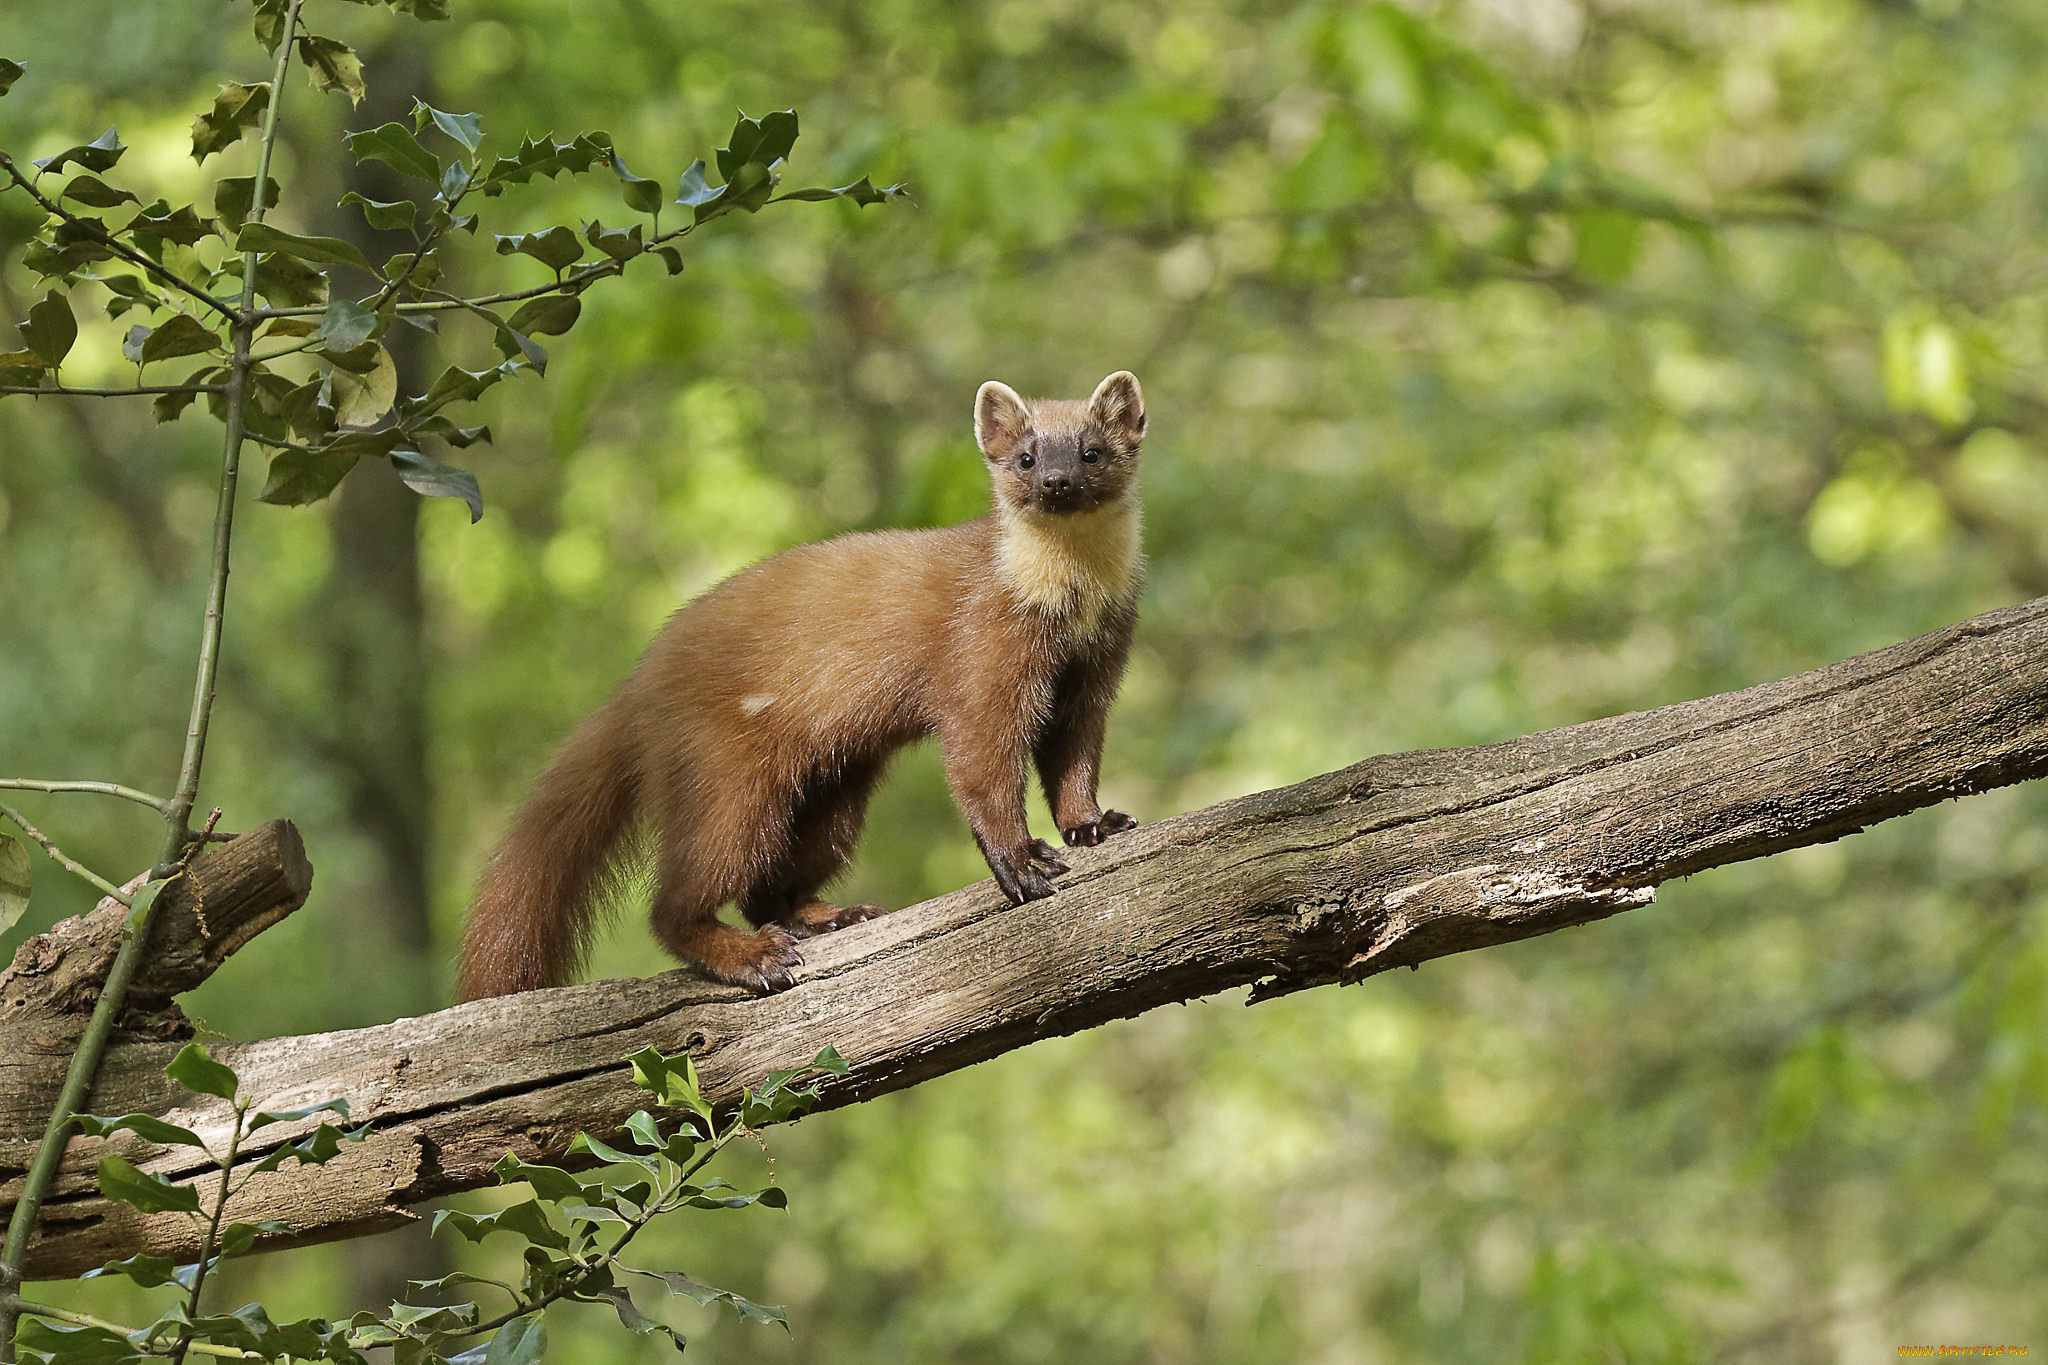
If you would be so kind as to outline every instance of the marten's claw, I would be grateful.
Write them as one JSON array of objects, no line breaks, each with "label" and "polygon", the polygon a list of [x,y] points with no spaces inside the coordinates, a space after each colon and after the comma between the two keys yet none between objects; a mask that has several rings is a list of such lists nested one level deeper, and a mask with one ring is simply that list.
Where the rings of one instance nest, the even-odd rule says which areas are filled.
[{"label": "marten's claw", "polygon": [[1127,814],[1113,810],[1102,812],[1098,820],[1086,822],[1062,830],[1063,837],[1069,846],[1096,846],[1109,836],[1135,828],[1138,822]]},{"label": "marten's claw", "polygon": [[1070,869],[1060,852],[1043,839],[1034,839],[1030,851],[1030,866],[1036,871],[1049,878],[1065,875]]},{"label": "marten's claw", "polygon": [[795,984],[793,969],[801,964],[796,937],[779,926],[768,924],[748,935],[757,945],[754,957],[718,968],[706,963],[702,969],[716,980],[743,987],[764,995],[787,989]]},{"label": "marten's claw", "polygon": [[1042,861],[1034,847],[1029,845],[1017,852],[991,855],[988,860],[996,881],[1006,897],[1015,905],[1051,896],[1054,892],[1049,873],[1041,868]]}]

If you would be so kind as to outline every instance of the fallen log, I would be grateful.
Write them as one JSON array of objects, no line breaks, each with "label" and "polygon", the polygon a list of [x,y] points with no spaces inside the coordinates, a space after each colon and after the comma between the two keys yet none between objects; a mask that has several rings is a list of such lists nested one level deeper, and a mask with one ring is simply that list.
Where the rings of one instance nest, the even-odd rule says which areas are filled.
[{"label": "fallen log", "polygon": [[[372,1028],[233,1044],[217,1049],[261,1106],[278,1109],[344,1095],[373,1133],[327,1167],[259,1176],[229,1216],[283,1220],[294,1230],[272,1245],[328,1240],[394,1226],[425,1200],[484,1184],[501,1152],[560,1161],[576,1131],[608,1132],[643,1101],[620,1058],[645,1045],[695,1058],[714,1103],[831,1043],[852,1065],[825,1093],[828,1107],[904,1087],[1027,1044],[1186,999],[1250,984],[1254,1001],[1577,925],[1650,903],[1659,883],[1716,866],[1839,838],[1897,814],[2048,773],[2048,598],[1775,683],[1473,748],[1396,754],[1145,826],[1096,849],[1075,850],[1056,896],[1013,909],[985,882],[807,944],[796,988],[760,999],[674,972],[479,1002]],[[68,1275],[137,1250],[190,1258],[195,1246],[182,1218],[146,1218],[99,1198],[90,1174],[102,1144],[81,1138],[69,1152],[30,1262],[33,1277]],[[176,1043],[137,1041],[110,1050],[92,1101],[96,1113],[149,1110],[212,1137],[226,1131],[225,1106],[181,1091],[161,1075]],[[20,1152],[39,1130],[64,1063],[60,1052],[0,1050],[0,1201],[19,1185]],[[171,1179],[198,1173],[188,1156],[121,1139],[131,1160]],[[278,1124],[243,1151],[250,1165],[300,1129]]]}]

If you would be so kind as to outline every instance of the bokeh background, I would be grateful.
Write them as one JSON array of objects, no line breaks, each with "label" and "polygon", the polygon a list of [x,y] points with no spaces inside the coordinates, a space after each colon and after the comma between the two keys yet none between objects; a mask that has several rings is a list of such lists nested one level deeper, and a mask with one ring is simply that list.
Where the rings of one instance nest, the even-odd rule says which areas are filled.
[{"label": "bokeh background", "polygon": [[[311,905],[248,949],[188,1007],[225,1037],[337,1029],[437,1008],[473,875],[552,745],[623,677],[666,612],[738,566],[807,538],[977,515],[986,493],[968,414],[979,381],[1074,396],[1123,366],[1146,385],[1148,592],[1107,762],[1106,799],[1152,818],[1395,750],[1475,743],[1773,679],[2048,590],[2048,9],[2031,0],[1172,0],[825,3],[466,0],[433,28],[316,0],[316,23],[360,44],[373,94],[359,111],[295,82],[287,95],[284,226],[359,232],[329,206],[355,182],[336,139],[426,100],[481,115],[491,140],[606,129],[642,175],[673,176],[722,142],[735,110],[799,109],[793,181],[906,180],[915,205],[785,205],[692,237],[680,279],[647,267],[594,292],[548,374],[489,395],[483,522],[363,469],[318,509],[243,507],[205,805],[238,829],[277,814],[300,822],[319,875]],[[730,1362],[1865,1361],[1917,1342],[2048,1344],[2048,793],[2022,788],[1939,808],[1836,844],[1696,877],[1614,922],[1246,1009],[1229,997],[1094,1030],[772,1135],[790,1213],[708,1214],[641,1239],[649,1259],[790,1307],[793,1334],[673,1307],[697,1354]],[[202,412],[159,429],[142,403],[0,404],[0,769],[167,786],[184,728],[218,444]],[[40,156],[119,124],[130,182],[206,201],[187,129],[220,80],[261,78],[243,7],[168,0],[23,0],[0,19],[0,52],[30,67],[0,111],[0,147]],[[928,751],[896,765],[847,890],[895,906],[986,876]],[[221,1287],[283,1313],[341,1313],[456,1254],[405,1235],[260,1259]],[[124,876],[154,856],[152,817],[114,802],[22,795],[72,852]],[[498,231],[631,216],[601,174],[508,196]],[[669,1349],[593,1309],[550,1314],[557,1360],[652,1361]],[[66,366],[70,382],[124,382],[115,329],[102,321]],[[646,971],[658,950],[627,914],[592,974]],[[450,270],[487,288],[539,280],[479,241]],[[0,949],[87,901],[41,868],[31,914]],[[37,297],[14,266],[0,274],[0,321]],[[24,240],[21,195],[0,195],[0,247]],[[489,344],[451,325],[434,354],[476,360]]]}]

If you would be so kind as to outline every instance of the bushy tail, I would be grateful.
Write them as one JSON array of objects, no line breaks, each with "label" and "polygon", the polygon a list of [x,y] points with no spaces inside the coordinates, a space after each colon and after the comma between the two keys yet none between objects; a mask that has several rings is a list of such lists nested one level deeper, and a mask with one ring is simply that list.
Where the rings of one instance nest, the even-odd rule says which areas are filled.
[{"label": "bushy tail", "polygon": [[594,891],[635,810],[637,784],[628,724],[617,700],[591,715],[568,739],[537,783],[488,865],[465,928],[457,995],[463,1001],[562,984],[580,959],[592,923]]}]

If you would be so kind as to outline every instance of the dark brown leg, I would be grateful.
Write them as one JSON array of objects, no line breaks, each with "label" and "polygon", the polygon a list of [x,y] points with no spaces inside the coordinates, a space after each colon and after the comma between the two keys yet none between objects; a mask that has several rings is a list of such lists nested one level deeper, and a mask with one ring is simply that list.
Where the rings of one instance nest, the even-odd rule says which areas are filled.
[{"label": "dark brown leg", "polygon": [[748,932],[723,923],[716,917],[721,906],[737,897],[758,877],[757,869],[779,863],[785,855],[790,824],[790,798],[772,789],[754,766],[741,762],[706,765],[704,788],[675,784],[665,791],[655,812],[660,834],[657,890],[652,913],[653,930],[671,952],[713,980],[765,993],[794,985],[792,970],[801,963],[792,932],[775,925]]},{"label": "dark brown leg", "polygon": [[881,907],[868,904],[844,907],[817,898],[818,891],[841,873],[856,848],[870,797],[883,769],[881,762],[852,765],[816,782],[805,794],[794,815],[784,856],[765,878],[740,899],[741,911],[752,923],[777,927],[797,938],[809,937],[883,915]]}]

